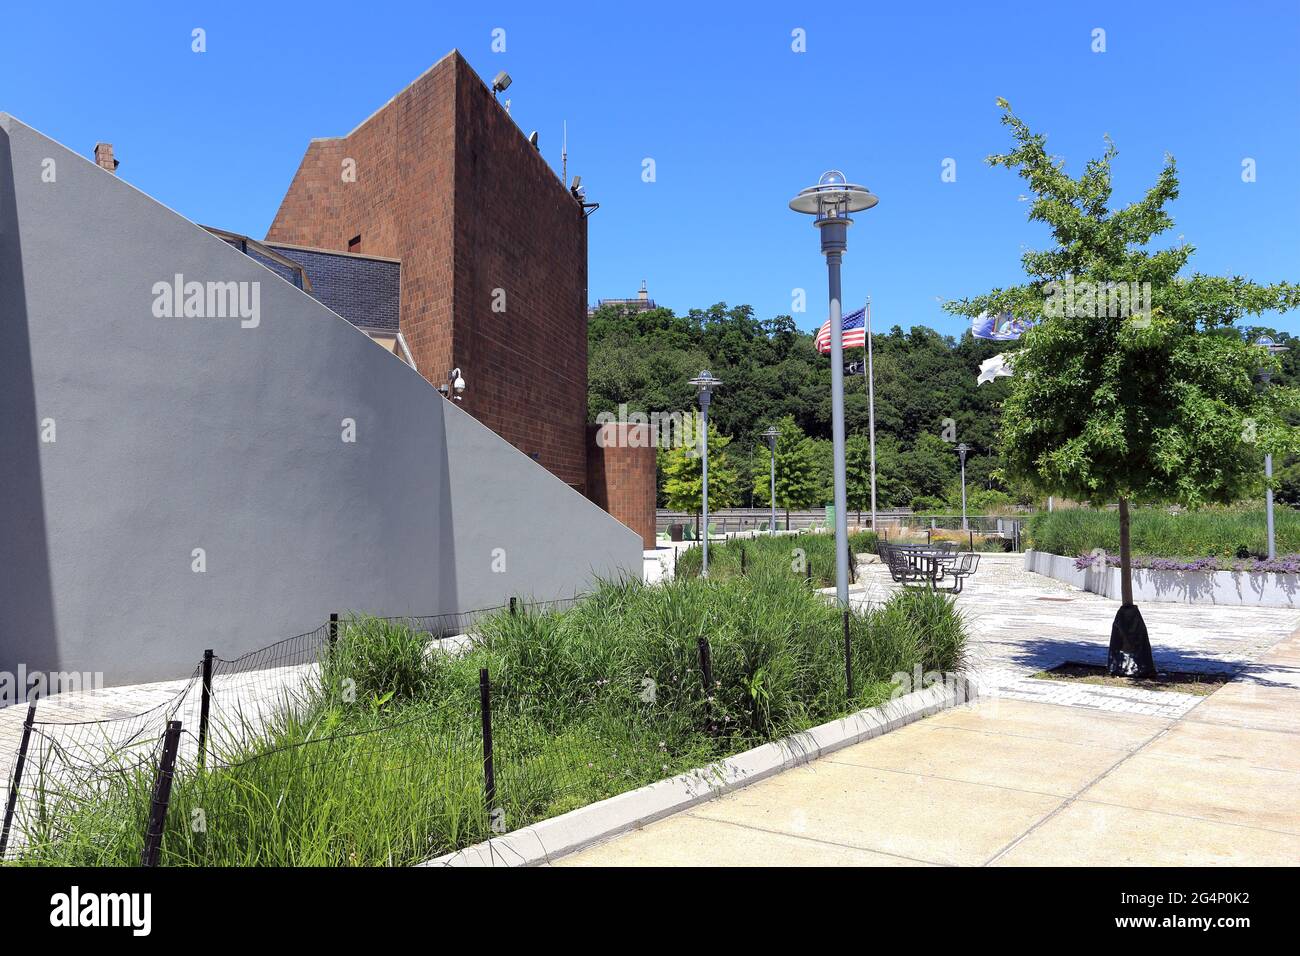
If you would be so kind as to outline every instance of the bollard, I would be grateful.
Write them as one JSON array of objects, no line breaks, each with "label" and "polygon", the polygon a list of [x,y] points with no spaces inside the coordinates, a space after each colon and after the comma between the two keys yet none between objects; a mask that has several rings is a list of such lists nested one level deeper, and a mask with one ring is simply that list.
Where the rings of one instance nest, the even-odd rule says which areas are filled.
[{"label": "bollard", "polygon": [[337,642],[338,632],[339,614],[336,612],[329,614],[329,627],[328,638],[329,646],[332,650]]},{"label": "bollard", "polygon": [[517,613],[517,598],[512,596],[509,600],[509,614],[514,617]]}]

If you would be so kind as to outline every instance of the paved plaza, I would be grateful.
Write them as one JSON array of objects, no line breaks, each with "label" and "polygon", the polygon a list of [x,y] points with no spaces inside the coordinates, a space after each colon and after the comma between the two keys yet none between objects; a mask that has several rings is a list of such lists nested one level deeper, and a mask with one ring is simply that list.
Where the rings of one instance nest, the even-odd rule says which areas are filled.
[{"label": "paved plaza", "polygon": [[[972,626],[970,669],[984,697],[557,861],[558,865],[1088,865],[1294,864],[1300,857],[1300,622],[1292,610],[1164,604],[1142,606],[1160,668],[1185,671],[1232,671],[1236,678],[1208,697],[1036,680],[1029,675],[1065,661],[1104,663],[1115,602],[1022,570],[1020,555],[987,558],[958,601]],[[894,587],[880,564],[862,564],[854,601],[883,601]]]}]

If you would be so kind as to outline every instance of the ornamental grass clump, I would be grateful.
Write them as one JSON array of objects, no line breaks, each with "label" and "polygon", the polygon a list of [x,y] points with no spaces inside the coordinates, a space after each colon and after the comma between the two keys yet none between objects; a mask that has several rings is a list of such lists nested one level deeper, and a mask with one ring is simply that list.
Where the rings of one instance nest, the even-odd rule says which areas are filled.
[{"label": "ornamental grass clump", "polygon": [[[1162,508],[1133,509],[1131,519],[1131,546],[1137,568],[1140,560],[1153,558],[1189,560],[1207,557],[1244,561],[1267,554],[1266,517],[1263,509],[1211,508],[1173,514]],[[1080,555],[1100,549],[1117,553],[1119,549],[1119,520],[1116,511],[1096,509],[1072,509],[1038,514],[1030,518],[1026,534],[1028,545],[1036,550],[1062,555]],[[1284,553],[1300,552],[1300,511],[1279,506],[1275,511],[1277,551]]]},{"label": "ornamental grass clump", "polygon": [[[908,591],[850,619],[855,679],[852,694],[845,687],[842,613],[796,575],[774,569],[751,576],[677,581],[659,586],[613,581],[566,611],[522,608],[482,618],[465,648],[445,650],[411,623],[358,616],[345,623],[293,699],[262,720],[233,717],[236,702],[218,695],[213,721],[246,722],[213,728],[206,765],[199,766],[190,736],[178,760],[161,856],[162,865],[201,866],[408,865],[629,790],[886,700],[897,691],[897,674],[956,670],[962,665],[966,627],[949,596]],[[101,766],[73,787],[57,767],[41,768],[32,779],[50,795],[19,814],[21,863],[138,866],[157,756],[146,753],[131,766]],[[479,689],[480,669],[490,674],[496,791],[490,807],[485,794]],[[701,668],[700,639],[708,641],[713,679],[706,683]]]},{"label": "ornamental grass clump", "polygon": [[[744,554],[743,570],[745,574],[773,573],[804,576],[810,570],[813,583],[818,588],[834,586],[836,571],[835,540],[834,535],[817,533],[794,535],[762,535],[751,538],[732,538],[724,542],[711,543],[709,549],[709,573],[711,578],[718,579],[739,576],[742,572],[742,550]],[[679,552],[676,559],[675,574],[677,578],[690,578],[700,576],[703,551],[697,546]],[[855,555],[874,552],[877,538],[874,532],[862,531],[848,535],[850,549]]]}]

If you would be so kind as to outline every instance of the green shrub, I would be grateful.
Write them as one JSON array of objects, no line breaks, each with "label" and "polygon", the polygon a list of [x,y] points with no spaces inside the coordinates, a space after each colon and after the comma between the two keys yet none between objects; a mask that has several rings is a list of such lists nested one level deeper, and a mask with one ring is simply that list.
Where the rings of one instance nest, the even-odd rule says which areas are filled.
[{"label": "green shrub", "polygon": [[[479,668],[490,672],[498,809],[511,830],[889,699],[897,673],[957,670],[965,652],[965,625],[948,595],[907,591],[851,619],[855,682],[851,695],[845,686],[842,612],[789,572],[675,581],[658,587],[629,582],[604,584],[593,596],[564,611],[524,610],[485,617],[465,654],[427,647],[427,636],[401,622],[356,617],[341,628],[337,644],[299,705],[277,714],[251,738],[215,749],[205,769],[184,758],[178,763],[163,845],[164,865],[399,865],[415,863],[490,836],[484,800],[479,703]],[[136,866],[153,782],[151,761],[128,772],[100,774],[99,786],[75,792],[65,786],[39,819],[22,818],[23,863]],[[708,638],[714,682],[706,687],[701,676],[699,638]],[[344,679],[356,681],[356,700],[338,692]]]},{"label": "green shrub", "polygon": [[[776,574],[786,576],[803,577],[805,572],[799,568],[811,568],[814,585],[819,588],[834,586],[836,569],[833,534],[814,534],[757,536],[753,538],[731,538],[725,542],[709,543],[710,579],[735,577],[741,575],[741,553],[744,552],[746,574],[758,576]],[[675,568],[675,576],[680,579],[699,577],[703,552],[698,546],[678,553]],[[854,554],[874,552],[877,538],[874,532],[862,531],[849,534],[850,547]]]},{"label": "green shrub", "polygon": [[407,699],[419,696],[427,690],[432,678],[431,664],[426,654],[427,637],[403,621],[364,616],[353,616],[339,623],[338,638],[324,662],[324,686],[334,693],[346,693],[358,700],[397,698]]},{"label": "green shrub", "polygon": [[[1209,509],[1177,514],[1154,508],[1140,508],[1131,513],[1131,546],[1134,554],[1173,558],[1215,556],[1230,557],[1267,554],[1266,521],[1263,509]],[[1093,509],[1071,509],[1037,514],[1030,518],[1026,532],[1027,546],[1041,551],[1075,557],[1098,548],[1119,552],[1119,523],[1117,511]],[[1275,512],[1277,550],[1279,554],[1300,552],[1300,511],[1280,506]]]}]

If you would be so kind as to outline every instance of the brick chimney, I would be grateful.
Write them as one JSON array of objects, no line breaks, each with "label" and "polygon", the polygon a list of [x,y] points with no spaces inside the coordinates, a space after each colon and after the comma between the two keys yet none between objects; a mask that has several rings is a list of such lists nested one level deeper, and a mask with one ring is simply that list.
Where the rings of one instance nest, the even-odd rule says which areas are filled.
[{"label": "brick chimney", "polygon": [[101,142],[95,145],[94,150],[95,161],[98,166],[110,172],[115,173],[117,168],[121,164],[114,157],[112,144]]}]

